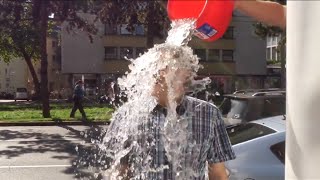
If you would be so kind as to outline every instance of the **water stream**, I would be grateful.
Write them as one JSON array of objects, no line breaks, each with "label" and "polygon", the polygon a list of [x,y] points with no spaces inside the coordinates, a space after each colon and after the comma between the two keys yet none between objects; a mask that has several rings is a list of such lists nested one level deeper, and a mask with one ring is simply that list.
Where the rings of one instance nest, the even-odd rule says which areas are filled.
[{"label": "water stream", "polygon": [[[175,100],[175,91],[174,86],[177,80],[175,73],[177,69],[191,69],[195,70],[189,75],[194,85],[190,87],[204,88],[210,80],[195,81],[194,78],[199,68],[199,59],[187,45],[191,39],[194,29],[194,20],[186,19],[172,22],[171,29],[164,44],[158,44],[136,59],[130,59],[129,72],[123,77],[118,79],[118,83],[122,91],[124,91],[127,97],[127,101],[115,111],[111,119],[111,123],[103,140],[99,145],[100,151],[104,153],[109,161],[108,168],[104,173],[105,179],[115,180],[116,179],[154,179],[150,177],[160,173],[172,167],[174,179],[189,179],[197,175],[193,164],[186,165],[186,159],[195,158],[199,155],[200,150],[196,151],[197,147],[188,141],[189,135],[187,128],[188,122],[184,119],[179,117],[176,112],[177,104]],[[157,99],[152,94],[160,74],[161,70],[169,68],[166,75],[166,82],[168,86],[168,96],[169,103],[167,107],[167,114],[163,123],[154,126],[155,123],[150,124],[150,118],[153,111],[157,105]],[[152,154],[159,145],[163,146],[165,150],[167,160],[171,165],[156,166],[152,165],[155,161]],[[192,155],[186,153],[188,147],[193,147]],[[159,143],[156,136],[154,132],[160,133],[161,137]],[[189,89],[189,91],[196,91],[196,89]],[[160,128],[157,132],[155,128]]]}]

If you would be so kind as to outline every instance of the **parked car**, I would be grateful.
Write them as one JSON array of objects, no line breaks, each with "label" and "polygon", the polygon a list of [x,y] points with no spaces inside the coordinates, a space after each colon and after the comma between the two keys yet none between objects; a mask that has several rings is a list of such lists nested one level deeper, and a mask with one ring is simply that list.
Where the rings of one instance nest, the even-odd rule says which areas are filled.
[{"label": "parked car", "polygon": [[14,100],[16,101],[19,100],[25,100],[29,101],[29,95],[26,88],[17,88],[17,91],[16,91]]},{"label": "parked car", "polygon": [[6,99],[7,97],[7,93],[5,92],[0,92],[0,99]]},{"label": "parked car", "polygon": [[227,128],[227,131],[232,145],[236,155],[236,159],[229,161],[225,163],[229,176],[229,180],[245,180],[243,179],[252,180],[284,180],[285,164],[285,133],[286,129],[284,116],[276,116],[246,123],[240,124]]},{"label": "parked car", "polygon": [[13,95],[9,93],[4,92],[0,92],[0,99],[14,99],[14,95]]},{"label": "parked car", "polygon": [[286,93],[284,90],[276,89],[261,89],[257,90],[245,90],[237,91],[232,94],[224,95],[224,99],[219,107],[223,115],[224,120],[226,125],[233,125],[248,122],[253,120],[275,116],[280,115],[284,115],[286,108]]}]

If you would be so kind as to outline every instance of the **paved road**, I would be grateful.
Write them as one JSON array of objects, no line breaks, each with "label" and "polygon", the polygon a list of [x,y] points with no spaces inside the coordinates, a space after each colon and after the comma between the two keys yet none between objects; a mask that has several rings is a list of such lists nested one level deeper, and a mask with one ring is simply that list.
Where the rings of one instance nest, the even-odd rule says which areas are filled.
[{"label": "paved road", "polygon": [[22,127],[0,127],[0,180],[61,180],[84,179],[102,179],[98,169],[104,166],[97,162],[97,158],[102,157],[97,153],[97,148],[90,142],[95,141],[101,141],[101,135],[105,130],[104,126],[87,127],[83,126],[26,126]]}]

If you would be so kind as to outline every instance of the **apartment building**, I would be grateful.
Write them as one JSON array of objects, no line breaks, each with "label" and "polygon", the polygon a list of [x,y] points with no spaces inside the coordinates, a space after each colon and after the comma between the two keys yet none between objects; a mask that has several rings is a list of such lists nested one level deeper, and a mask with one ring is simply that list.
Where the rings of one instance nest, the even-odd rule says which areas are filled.
[{"label": "apartment building", "polygon": [[[146,50],[146,39],[143,26],[137,26],[134,32],[127,31],[125,25],[113,25],[115,26],[104,25],[98,22],[96,25],[99,31],[98,35],[93,38],[93,42],[90,44],[87,33],[77,30],[68,33],[64,25],[61,32],[62,51],[62,73],[71,75],[73,80],[83,79],[86,85],[90,90],[102,84],[109,79],[115,79],[123,75],[128,69],[129,62],[125,58],[135,58]],[[225,92],[232,92],[235,88],[239,88],[253,84],[253,88],[263,86],[263,78],[266,74],[265,49],[265,41],[261,40],[253,34],[252,19],[236,14],[224,36],[220,40],[213,42],[206,42],[194,37],[189,44],[200,59],[200,63],[205,67],[198,72],[199,77],[205,77],[209,76],[213,81],[214,86],[218,86]],[[155,44],[164,42],[164,39],[155,38]]]},{"label": "apartment building", "polygon": [[[57,32],[55,32],[47,35],[47,56],[48,66],[47,70],[48,74],[48,89],[50,94],[50,98],[67,98],[70,93],[71,89],[72,89],[71,84],[69,81],[69,76],[62,73],[61,70],[61,57],[60,34]],[[33,62],[34,67],[36,72],[39,79],[39,81],[41,81],[40,70],[40,60],[38,60]],[[29,84],[28,88],[32,93],[34,90],[34,86],[32,82],[33,80],[31,75],[29,71],[28,72],[28,78]]]}]

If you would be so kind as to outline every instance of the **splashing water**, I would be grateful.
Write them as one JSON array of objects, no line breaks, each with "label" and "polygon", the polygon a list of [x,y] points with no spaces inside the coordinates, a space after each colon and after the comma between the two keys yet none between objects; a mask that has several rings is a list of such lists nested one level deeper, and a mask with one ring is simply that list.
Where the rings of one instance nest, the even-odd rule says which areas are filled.
[{"label": "splashing water", "polygon": [[[194,55],[192,49],[186,45],[191,39],[194,28],[194,20],[190,19],[185,19],[172,22],[172,27],[168,34],[166,42],[162,44],[156,45],[141,56],[134,60],[131,60],[130,71],[125,77],[118,79],[119,86],[126,94],[127,98],[127,102],[117,109],[112,118],[111,123],[105,136],[103,142],[99,146],[102,152],[106,154],[110,161],[109,167],[105,172],[105,179],[149,179],[148,174],[162,172],[170,167],[167,165],[156,167],[152,166],[153,159],[151,154],[157,145],[156,139],[153,133],[151,133],[152,129],[158,127],[149,127],[149,131],[145,128],[149,125],[150,116],[157,105],[157,99],[152,95],[159,76],[160,71],[164,69],[170,69],[166,75],[165,81],[168,86],[168,96],[167,115],[164,123],[161,127],[160,132],[162,136],[163,145],[165,149],[168,160],[171,164],[175,179],[188,179],[197,175],[197,171],[192,168],[193,165],[185,165],[185,160],[189,155],[184,152],[187,145],[193,147],[192,142],[188,142],[189,134],[187,131],[188,122],[184,119],[179,118],[176,112],[177,104],[175,97],[174,85],[176,82],[176,76],[174,72],[178,69],[192,69],[193,71],[190,75],[190,79],[194,79],[196,73],[200,67],[198,57]],[[209,83],[208,78],[200,83],[193,83],[205,87],[203,84]],[[192,158],[198,157],[199,152],[193,151]],[[126,174],[123,178],[119,174]]]}]

